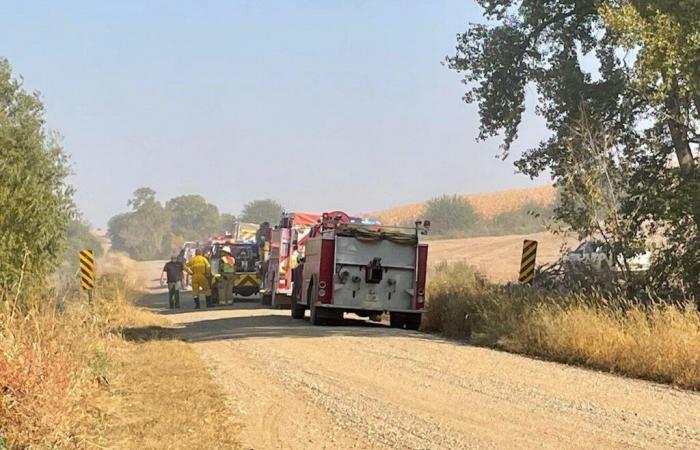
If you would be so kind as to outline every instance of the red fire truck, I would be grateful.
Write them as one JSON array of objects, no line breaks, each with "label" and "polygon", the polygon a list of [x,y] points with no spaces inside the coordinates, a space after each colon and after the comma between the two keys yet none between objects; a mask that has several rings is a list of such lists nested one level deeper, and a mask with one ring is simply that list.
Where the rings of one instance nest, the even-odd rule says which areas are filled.
[{"label": "red fire truck", "polygon": [[292,299],[291,312],[293,318],[303,318],[306,308],[310,310],[312,325],[325,324],[328,320],[341,319],[346,311],[365,317],[389,313],[391,326],[397,328],[418,329],[425,302],[425,291],[428,245],[420,242],[420,236],[428,233],[430,221],[416,222],[415,228],[387,227],[375,224],[366,224],[353,220],[341,212],[323,213],[321,222],[314,227],[306,244],[303,271],[303,283],[300,295]]},{"label": "red fire truck", "polygon": [[278,307],[291,305],[291,294],[293,289],[292,272],[298,261],[303,256],[306,243],[313,226],[319,224],[320,214],[297,212],[290,212],[282,215],[279,225],[269,230],[269,253],[267,257],[263,292],[262,303]]}]

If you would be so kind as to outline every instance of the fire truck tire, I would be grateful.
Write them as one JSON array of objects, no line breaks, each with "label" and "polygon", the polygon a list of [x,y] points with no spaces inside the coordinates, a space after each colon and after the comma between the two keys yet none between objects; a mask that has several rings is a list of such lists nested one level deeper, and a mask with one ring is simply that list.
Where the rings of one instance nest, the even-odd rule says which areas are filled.
[{"label": "fire truck tire", "polygon": [[235,288],[233,293],[239,296],[248,297],[254,295],[258,293],[259,289],[257,286],[246,286],[244,287]]},{"label": "fire truck tire", "polygon": [[315,274],[311,279],[307,291],[307,304],[309,305],[310,315],[310,321],[311,325],[325,325],[326,321],[322,311],[315,305],[318,299],[317,284],[317,280]]},{"label": "fire truck tire", "polygon": [[291,308],[291,317],[295,319],[303,319],[305,315],[305,312],[306,308],[302,305],[298,303],[296,299],[292,299]]},{"label": "fire truck tire", "polygon": [[323,314],[319,307],[316,306],[315,302],[311,303],[310,310],[310,323],[315,326],[321,325],[325,325],[326,321],[322,314]]}]

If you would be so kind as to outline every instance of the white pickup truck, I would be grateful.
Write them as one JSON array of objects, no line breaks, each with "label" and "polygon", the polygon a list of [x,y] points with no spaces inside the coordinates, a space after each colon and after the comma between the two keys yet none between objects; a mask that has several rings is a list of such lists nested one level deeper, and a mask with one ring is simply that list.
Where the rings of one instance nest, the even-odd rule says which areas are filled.
[{"label": "white pickup truck", "polygon": [[[607,270],[620,271],[620,264],[617,264],[611,255],[606,251],[603,243],[595,240],[585,240],[574,250],[567,253],[562,259],[564,266],[568,267],[585,266],[597,271],[603,271]],[[640,272],[648,270],[651,265],[651,253],[648,251],[641,254],[631,257],[626,260],[631,271],[636,272]],[[620,263],[622,257],[620,256]]]}]

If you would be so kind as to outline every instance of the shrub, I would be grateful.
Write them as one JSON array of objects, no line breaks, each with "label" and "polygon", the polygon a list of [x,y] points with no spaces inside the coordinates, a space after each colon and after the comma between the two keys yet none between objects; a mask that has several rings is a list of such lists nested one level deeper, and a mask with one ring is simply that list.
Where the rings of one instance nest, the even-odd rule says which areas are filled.
[{"label": "shrub", "polygon": [[514,234],[528,234],[545,231],[547,222],[553,215],[553,210],[552,206],[544,206],[537,203],[526,203],[511,211],[501,213],[489,219],[482,219],[479,223],[479,235],[496,236]]},{"label": "shrub", "polygon": [[24,284],[41,284],[45,276],[54,268],[63,248],[66,227],[74,210],[72,199],[72,188],[65,183],[69,170],[66,158],[56,136],[47,131],[44,126],[44,107],[37,93],[31,94],[24,90],[21,82],[13,78],[8,62],[0,57],[0,171],[2,175],[0,179],[0,301],[3,293],[16,289],[21,279]]},{"label": "shrub", "polygon": [[445,195],[429,200],[423,217],[432,221],[432,230],[435,234],[444,235],[458,233],[463,233],[471,229],[477,221],[478,217],[474,209],[468,201],[462,197],[455,195]]}]

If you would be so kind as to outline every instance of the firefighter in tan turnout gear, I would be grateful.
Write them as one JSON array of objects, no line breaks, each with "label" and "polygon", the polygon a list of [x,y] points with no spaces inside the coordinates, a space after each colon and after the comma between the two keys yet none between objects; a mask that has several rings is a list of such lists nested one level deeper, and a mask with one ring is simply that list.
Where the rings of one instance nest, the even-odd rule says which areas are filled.
[{"label": "firefighter in tan turnout gear", "polygon": [[235,259],[229,246],[224,246],[221,250],[221,255],[219,263],[219,270],[220,278],[218,282],[218,297],[220,304],[233,304],[233,289],[235,277]]}]

